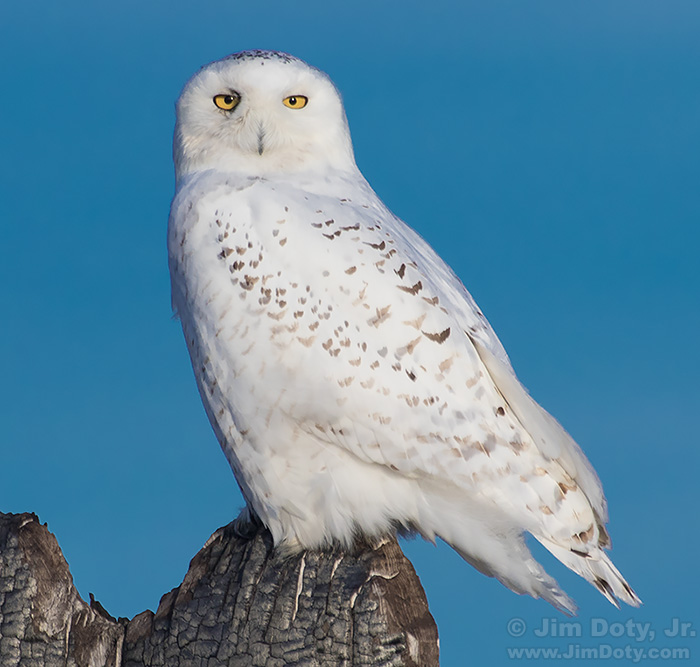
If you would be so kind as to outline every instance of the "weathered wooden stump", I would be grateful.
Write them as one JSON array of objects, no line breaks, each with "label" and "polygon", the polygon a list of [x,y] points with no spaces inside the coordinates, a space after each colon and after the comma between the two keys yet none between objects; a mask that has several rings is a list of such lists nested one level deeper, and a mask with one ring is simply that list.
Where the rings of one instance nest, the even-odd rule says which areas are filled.
[{"label": "weathered wooden stump", "polygon": [[228,665],[277,667],[296,666],[438,666],[438,633],[417,575],[394,538],[378,546],[358,545],[352,553],[330,550],[287,555],[273,548],[267,529],[249,524],[244,535],[236,521],[216,531],[192,561],[182,584],[162,597],[157,612],[146,611],[129,620],[112,618],[94,598],[88,606],[77,593],[67,564],[54,536],[31,514],[0,514],[0,664],[4,667],[183,667]]}]

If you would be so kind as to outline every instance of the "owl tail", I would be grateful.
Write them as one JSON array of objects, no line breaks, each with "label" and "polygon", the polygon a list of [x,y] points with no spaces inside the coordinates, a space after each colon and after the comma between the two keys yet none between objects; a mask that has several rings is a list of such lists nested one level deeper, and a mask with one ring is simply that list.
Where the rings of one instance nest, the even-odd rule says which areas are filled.
[{"label": "owl tail", "polygon": [[521,536],[514,536],[506,539],[502,538],[492,545],[507,554],[507,561],[504,567],[494,567],[493,561],[488,564],[474,557],[472,553],[454,544],[450,544],[463,558],[481,572],[497,579],[504,585],[514,592],[520,594],[528,594],[535,598],[542,598],[564,614],[571,616],[577,613],[576,603],[561,589],[555,579],[548,575],[544,569],[534,558],[525,544]]},{"label": "owl tail", "polygon": [[418,525],[425,539],[433,540],[437,535],[458,552],[460,556],[482,573],[495,578],[514,592],[545,600],[567,615],[575,615],[577,607],[573,600],[564,593],[556,582],[533,557],[524,541],[522,529],[505,516],[494,509],[485,505],[473,506],[469,503],[455,504],[454,498],[441,489],[433,489],[428,502],[421,506]]},{"label": "owl tail", "polygon": [[593,585],[614,605],[619,608],[618,599],[632,606],[640,606],[641,601],[602,549],[597,547],[587,552],[574,551],[545,538],[536,536],[539,542],[561,562]]}]

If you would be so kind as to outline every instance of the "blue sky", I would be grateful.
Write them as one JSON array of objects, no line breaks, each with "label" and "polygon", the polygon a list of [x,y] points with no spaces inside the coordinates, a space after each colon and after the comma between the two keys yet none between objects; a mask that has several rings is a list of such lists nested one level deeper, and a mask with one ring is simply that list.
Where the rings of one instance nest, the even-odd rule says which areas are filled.
[{"label": "blue sky", "polygon": [[[175,100],[184,82],[200,65],[238,50],[260,47],[288,51],[327,71],[343,93],[360,168],[383,200],[428,240],[456,270],[497,330],[524,384],[578,439],[603,480],[611,510],[613,559],[646,603],[641,609],[616,609],[537,546],[532,547],[581,608],[581,645],[642,648],[688,647],[697,660],[698,637],[663,637],[674,618],[698,626],[698,439],[700,303],[698,256],[700,213],[700,2],[647,0],[403,2],[135,2],[41,1],[3,4],[0,10],[0,56],[3,66],[0,178],[0,341],[4,354],[0,396],[0,511],[35,511],[58,537],[83,598],[92,591],[112,614],[126,617],[156,606],[161,595],[180,583],[190,559],[214,530],[234,518],[243,502],[201,408],[178,323],[171,319],[164,231],[174,184],[170,152]],[[573,640],[533,632],[547,619],[565,620],[543,602],[517,596],[464,564],[450,549],[412,541],[404,547],[419,572],[440,630],[443,665],[510,665],[507,647],[563,647]],[[592,631],[631,619],[658,631],[655,641]],[[508,635],[508,620],[522,618],[527,628],[522,638]]]}]

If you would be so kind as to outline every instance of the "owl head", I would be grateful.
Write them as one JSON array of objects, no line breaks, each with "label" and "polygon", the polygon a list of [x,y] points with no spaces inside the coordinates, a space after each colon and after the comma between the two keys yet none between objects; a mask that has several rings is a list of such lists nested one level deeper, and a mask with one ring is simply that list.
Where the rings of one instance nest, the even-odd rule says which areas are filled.
[{"label": "owl head", "polygon": [[348,126],[340,94],[327,75],[296,58],[283,53],[268,51],[244,51],[214,62],[204,67],[187,82],[177,102],[177,117],[174,145],[174,159],[178,179],[189,173],[211,169],[261,175],[279,172],[325,171],[329,169],[356,170]]}]

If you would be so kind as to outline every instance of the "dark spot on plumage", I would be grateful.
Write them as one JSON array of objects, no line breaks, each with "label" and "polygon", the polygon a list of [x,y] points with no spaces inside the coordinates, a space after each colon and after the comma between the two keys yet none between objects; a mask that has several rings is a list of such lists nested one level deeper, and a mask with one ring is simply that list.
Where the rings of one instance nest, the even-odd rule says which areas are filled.
[{"label": "dark spot on plumage", "polygon": [[599,578],[595,578],[593,583],[601,592],[604,595],[618,606],[615,600],[613,591],[609,583],[603,579]]},{"label": "dark spot on plumage", "polygon": [[611,539],[605,527],[597,514],[594,509],[594,514],[598,528],[599,532],[599,538],[598,542],[599,546],[610,549],[612,546]]},{"label": "dark spot on plumage", "polygon": [[384,250],[386,246],[385,240],[378,244],[373,243],[365,242],[366,245],[368,245],[374,249],[379,250]]},{"label": "dark spot on plumage", "polygon": [[384,322],[391,317],[390,308],[391,308],[391,304],[384,307],[376,309],[376,315],[368,320],[368,323],[378,328]]},{"label": "dark spot on plumage", "polygon": [[403,278],[405,273],[406,267],[406,265],[402,263],[401,267],[397,270],[395,270],[395,272],[402,280]]},{"label": "dark spot on plumage", "polygon": [[318,229],[322,228],[323,224],[321,223],[311,223],[311,226]]},{"label": "dark spot on plumage", "polygon": [[594,525],[591,525],[586,531],[582,531],[572,537],[582,542],[589,542],[594,532]]},{"label": "dark spot on plumage", "polygon": [[343,231],[351,231],[351,230],[355,231],[360,229],[360,225],[361,224],[357,223],[354,225],[350,226],[346,226],[339,228]]},{"label": "dark spot on plumage", "polygon": [[590,556],[588,553],[584,552],[571,548],[570,551],[575,554],[581,557],[585,558],[589,558]]},{"label": "dark spot on plumage", "polygon": [[332,219],[330,219],[326,221],[325,222],[324,224],[327,226],[331,226],[330,225],[334,224],[335,221]]},{"label": "dark spot on plumage", "polygon": [[499,406],[495,411],[496,415],[500,416],[504,416],[505,415],[505,411],[503,407]]},{"label": "dark spot on plumage", "polygon": [[408,287],[401,285],[396,286],[401,290],[410,294],[415,295],[423,288],[421,280],[420,280],[412,286]]},{"label": "dark spot on plumage", "polygon": [[251,290],[254,286],[259,280],[260,278],[247,275],[244,276],[244,281],[241,281],[240,284],[242,288],[247,290]]},{"label": "dark spot on plumage", "polygon": [[451,331],[449,327],[448,328],[438,333],[430,333],[422,330],[423,335],[424,335],[430,340],[439,344],[442,344],[450,335]]},{"label": "dark spot on plumage", "polygon": [[522,442],[516,439],[509,441],[509,445],[510,445],[515,454],[519,456],[521,451],[524,450],[524,446]]},{"label": "dark spot on plumage", "polygon": [[406,372],[408,376],[411,380],[415,382],[416,380],[416,376],[414,372],[413,371],[409,371],[407,370]]},{"label": "dark spot on plumage", "polygon": [[349,275],[351,275],[355,273],[357,269],[355,268],[357,267],[353,266],[345,270],[345,273]]},{"label": "dark spot on plumage", "polygon": [[224,247],[218,255],[219,260],[220,259],[224,259],[234,252],[234,250],[233,249],[228,247]]}]

